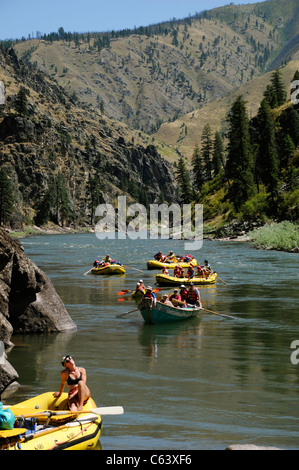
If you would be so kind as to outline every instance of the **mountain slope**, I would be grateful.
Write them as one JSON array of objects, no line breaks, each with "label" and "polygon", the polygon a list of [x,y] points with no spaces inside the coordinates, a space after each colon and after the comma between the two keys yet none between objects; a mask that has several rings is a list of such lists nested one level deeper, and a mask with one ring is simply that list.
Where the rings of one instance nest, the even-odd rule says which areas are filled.
[{"label": "mountain slope", "polygon": [[236,88],[265,72],[274,60],[284,60],[287,52],[280,52],[285,48],[290,52],[287,42],[294,43],[293,54],[298,50],[293,38],[296,10],[296,0],[281,1],[271,0],[263,3],[238,6],[230,5],[184,19],[129,31],[76,35],[60,34],[54,42],[52,36],[20,43],[15,46],[19,55],[50,75],[69,92],[103,110],[106,115],[127,123],[132,127],[149,132],[156,130],[162,122],[169,122],[210,102],[223,97]]},{"label": "mountain slope", "polygon": [[[96,178],[98,202],[115,202],[116,197],[121,194],[126,194],[129,201],[145,199],[151,204],[160,200],[173,201],[176,193],[171,166],[162,158],[153,145],[148,145],[142,140],[142,136],[123,125],[103,116],[90,106],[75,104],[62,88],[41,72],[28,66],[18,59],[12,48],[6,52],[0,51],[0,80],[4,82],[6,93],[6,101],[4,106],[0,106],[0,135],[1,149],[0,156],[1,168],[5,169],[12,183],[15,199],[14,223],[31,222],[37,213],[37,208],[58,175],[62,177],[71,209],[67,221],[75,223],[89,223],[91,214],[91,195],[89,187],[90,178]],[[19,97],[21,88],[26,93],[21,107]],[[167,185],[163,184],[166,177]]]},{"label": "mountain slope", "polygon": [[[154,137],[191,159],[195,146],[197,145],[201,146],[200,141],[202,132],[206,124],[210,124],[213,132],[217,131],[224,135],[227,128],[226,117],[231,107],[231,105],[238,95],[242,95],[247,102],[248,115],[251,117],[255,116],[259,107],[267,86],[270,82],[272,71],[260,77],[254,79],[249,83],[238,88],[227,94],[224,98],[216,100],[183,116],[171,123],[164,123],[154,135]],[[296,71],[299,70],[299,60],[293,60],[281,69],[282,76],[285,88],[290,94],[290,85]]]}]

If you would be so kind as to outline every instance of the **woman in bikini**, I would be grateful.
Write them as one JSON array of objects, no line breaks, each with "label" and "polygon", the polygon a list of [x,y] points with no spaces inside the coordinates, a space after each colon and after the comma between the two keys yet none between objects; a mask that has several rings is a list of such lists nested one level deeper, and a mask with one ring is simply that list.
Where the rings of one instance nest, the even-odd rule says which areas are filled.
[{"label": "woman in bikini", "polygon": [[66,381],[69,389],[68,396],[68,403],[70,411],[80,411],[83,409],[83,405],[85,405],[90,397],[90,392],[86,384],[86,370],[81,367],[77,367],[72,357],[68,355],[62,359],[62,364],[65,368],[61,373],[61,383],[59,392],[54,392],[54,397],[60,397],[63,393],[65,386]]}]

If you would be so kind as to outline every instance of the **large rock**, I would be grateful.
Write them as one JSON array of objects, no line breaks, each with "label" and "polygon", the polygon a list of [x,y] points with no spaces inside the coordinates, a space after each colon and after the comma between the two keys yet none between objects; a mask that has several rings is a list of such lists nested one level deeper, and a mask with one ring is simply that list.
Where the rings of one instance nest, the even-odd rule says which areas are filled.
[{"label": "large rock", "polygon": [[[4,344],[6,348],[14,345],[10,341],[12,334],[48,333],[77,329],[76,326],[70,317],[49,278],[26,256],[20,243],[12,239],[4,230],[0,229],[0,339]],[[5,368],[0,363],[0,393],[15,375],[15,373],[10,374],[7,362]]]}]

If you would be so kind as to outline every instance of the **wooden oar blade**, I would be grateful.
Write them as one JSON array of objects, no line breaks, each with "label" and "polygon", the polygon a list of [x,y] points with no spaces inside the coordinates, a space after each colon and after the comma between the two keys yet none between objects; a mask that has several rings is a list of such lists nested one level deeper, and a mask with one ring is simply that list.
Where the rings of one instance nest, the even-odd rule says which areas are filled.
[{"label": "wooden oar blade", "polygon": [[[76,415],[86,414],[103,415],[117,415],[125,413],[123,407],[119,406],[111,406],[109,407],[101,407],[90,410],[73,411],[67,410],[58,410],[54,411],[50,410],[45,410],[41,411],[33,410],[32,411],[24,409],[24,413],[18,408],[18,415],[15,415],[16,418],[29,418],[47,416],[47,417],[56,416],[71,415],[69,416]],[[86,417],[82,417],[82,419],[86,419]]]}]

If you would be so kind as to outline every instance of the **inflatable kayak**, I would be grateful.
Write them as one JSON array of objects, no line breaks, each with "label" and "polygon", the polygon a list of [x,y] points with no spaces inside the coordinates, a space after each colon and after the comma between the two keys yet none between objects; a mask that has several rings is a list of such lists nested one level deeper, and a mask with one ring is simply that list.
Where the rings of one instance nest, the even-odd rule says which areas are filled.
[{"label": "inflatable kayak", "polygon": [[165,266],[169,269],[173,269],[177,266],[184,268],[188,268],[190,266],[190,262],[193,267],[197,266],[197,261],[196,259],[192,259],[192,261],[184,262],[176,262],[170,261],[162,262],[154,260],[151,260],[147,261],[147,269],[161,269]]},{"label": "inflatable kayak", "polygon": [[[9,407],[9,409],[16,417],[14,428],[6,430],[0,430],[0,449],[11,450],[85,450],[95,448],[98,443],[102,428],[102,424],[101,415],[90,412],[96,409],[95,403],[91,397],[83,408],[84,413],[71,414],[68,410],[67,405],[67,401],[68,393],[63,393],[60,398],[55,398],[52,391],[43,394]],[[58,410],[61,414],[54,415]]]},{"label": "inflatable kayak", "polygon": [[163,274],[157,274],[156,277],[156,282],[161,286],[172,286],[189,285],[192,283],[195,285],[207,285],[216,283],[217,273],[211,273],[207,278],[205,277],[201,277],[195,276],[191,279],[187,278],[180,278]]},{"label": "inflatable kayak", "polygon": [[116,264],[110,264],[106,266],[96,267],[92,268],[91,273],[99,275],[106,275],[121,274],[125,274],[126,272],[125,268],[123,266]]}]

